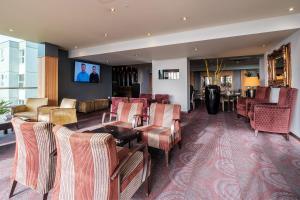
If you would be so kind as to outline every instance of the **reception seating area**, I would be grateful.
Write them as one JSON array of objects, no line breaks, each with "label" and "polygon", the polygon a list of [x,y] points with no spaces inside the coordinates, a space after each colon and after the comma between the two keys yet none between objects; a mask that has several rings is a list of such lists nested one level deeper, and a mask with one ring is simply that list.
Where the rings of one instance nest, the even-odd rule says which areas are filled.
[{"label": "reception seating area", "polygon": [[300,81],[300,1],[290,0],[229,0],[225,1],[213,0],[138,0],[87,0],[83,1],[33,0],[20,1],[14,0],[3,0],[0,4],[0,200],[196,200],[300,200]]}]

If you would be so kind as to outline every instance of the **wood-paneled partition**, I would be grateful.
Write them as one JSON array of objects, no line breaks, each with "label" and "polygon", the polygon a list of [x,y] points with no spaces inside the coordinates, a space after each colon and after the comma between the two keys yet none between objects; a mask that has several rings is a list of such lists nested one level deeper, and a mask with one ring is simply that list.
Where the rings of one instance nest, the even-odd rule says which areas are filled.
[{"label": "wood-paneled partition", "polygon": [[39,96],[48,98],[49,101],[49,105],[53,106],[57,106],[58,104],[58,58],[56,57],[49,56],[46,56],[39,58]]}]

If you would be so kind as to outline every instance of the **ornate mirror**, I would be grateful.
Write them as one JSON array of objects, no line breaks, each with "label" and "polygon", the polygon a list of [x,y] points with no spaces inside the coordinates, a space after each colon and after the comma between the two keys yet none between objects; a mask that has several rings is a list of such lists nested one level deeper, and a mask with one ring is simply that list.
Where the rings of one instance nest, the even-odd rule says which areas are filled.
[{"label": "ornate mirror", "polygon": [[288,44],[281,46],[278,50],[274,50],[271,54],[268,55],[268,80],[269,86],[278,86],[276,87],[283,86],[288,86],[288,88],[291,84],[290,63],[290,44]]}]

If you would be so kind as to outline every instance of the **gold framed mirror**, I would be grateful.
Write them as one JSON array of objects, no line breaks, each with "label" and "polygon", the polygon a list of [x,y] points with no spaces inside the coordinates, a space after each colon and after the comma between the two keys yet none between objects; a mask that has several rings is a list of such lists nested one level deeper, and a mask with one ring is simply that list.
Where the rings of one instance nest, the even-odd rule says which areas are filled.
[{"label": "gold framed mirror", "polygon": [[269,86],[273,86],[277,87],[284,86],[290,87],[291,85],[291,69],[290,46],[290,42],[289,44],[283,45],[278,49],[273,51],[272,53],[268,55],[268,82]]}]

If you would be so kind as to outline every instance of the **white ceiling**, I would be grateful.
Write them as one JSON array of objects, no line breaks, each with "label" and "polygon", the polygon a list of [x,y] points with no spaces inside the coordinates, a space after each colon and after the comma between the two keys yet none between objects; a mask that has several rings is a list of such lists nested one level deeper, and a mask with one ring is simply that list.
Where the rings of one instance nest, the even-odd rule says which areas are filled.
[{"label": "white ceiling", "polygon": [[[257,34],[235,37],[226,38],[203,41],[197,42],[172,45],[126,51],[97,55],[85,56],[80,58],[91,61],[96,62],[105,63],[107,62],[112,65],[126,65],[133,64],[150,63],[154,60],[165,59],[180,57],[188,57],[191,59],[225,57],[237,56],[256,55],[263,54],[269,46],[271,46],[275,43],[280,41],[295,32],[297,30],[288,30],[284,31],[281,31]],[[197,47],[197,51],[195,51],[195,47]]]},{"label": "white ceiling", "polygon": [[[28,40],[39,42],[48,42],[62,47],[68,49],[73,49],[75,45],[80,48],[145,37],[148,32],[157,35],[219,25],[284,15],[290,14],[288,11],[289,7],[294,7],[294,13],[300,12],[300,1],[296,0],[228,0],[224,1],[216,0],[1,0],[0,5],[0,34],[8,35]],[[113,7],[117,10],[113,14],[109,9]],[[181,21],[182,16],[187,16],[187,21]],[[108,37],[104,37],[104,33],[108,33]],[[9,29],[14,29],[14,32],[9,32]]]}]

